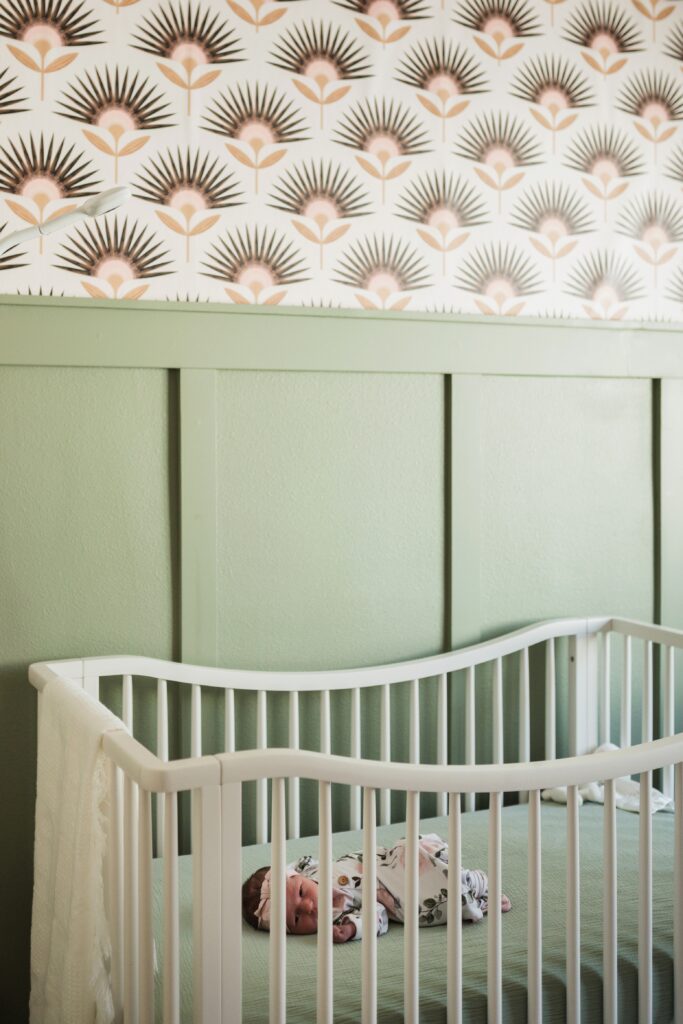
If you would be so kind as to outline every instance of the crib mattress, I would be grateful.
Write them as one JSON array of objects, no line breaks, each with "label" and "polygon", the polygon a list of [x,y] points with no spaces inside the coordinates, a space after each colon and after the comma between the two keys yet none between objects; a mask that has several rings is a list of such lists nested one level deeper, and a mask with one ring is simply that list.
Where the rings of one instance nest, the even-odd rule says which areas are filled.
[{"label": "crib mattress", "polygon": [[[566,880],[566,809],[555,804],[542,804],[543,985],[544,1023],[565,1021]],[[527,808],[523,805],[503,809],[503,891],[509,895],[514,909],[502,918],[504,1021],[508,1024],[525,1024],[527,1009],[526,986],[527,913]],[[602,807],[588,804],[580,809],[582,1002],[582,1020],[591,1024],[602,1019]],[[660,813],[653,817],[653,980],[655,1024],[670,1024],[673,1017],[673,815]],[[638,815],[617,810],[618,845],[619,1019],[622,1024],[637,1020],[638,851]],[[446,1017],[446,928],[420,929],[420,1024],[444,1024]],[[287,939],[287,1021],[293,1024],[312,1024],[315,1020],[316,936],[298,936]],[[391,923],[388,934],[378,940],[378,1020],[383,1024],[403,1021],[403,928]],[[265,1024],[268,1019],[268,936],[243,924],[244,1024]],[[486,951],[487,921],[463,926],[463,998],[466,1024],[486,1024]],[[335,1024],[356,1024],[360,1019],[361,942],[352,942],[334,948]],[[191,1022],[191,857],[182,857],[180,862],[182,1007],[182,1024]],[[471,867],[486,867],[488,812],[478,811],[463,816],[463,865]],[[270,860],[268,845],[243,848],[243,878]],[[334,836],[335,855],[362,848],[362,833],[348,832]],[[288,841],[288,860],[317,849],[315,838]],[[378,843],[388,845],[405,834],[402,823],[379,829]],[[448,835],[447,818],[432,818],[421,822],[421,831]],[[155,886],[155,926],[159,943],[161,932],[161,872]],[[157,1017],[160,1021],[160,986],[157,978]]]}]

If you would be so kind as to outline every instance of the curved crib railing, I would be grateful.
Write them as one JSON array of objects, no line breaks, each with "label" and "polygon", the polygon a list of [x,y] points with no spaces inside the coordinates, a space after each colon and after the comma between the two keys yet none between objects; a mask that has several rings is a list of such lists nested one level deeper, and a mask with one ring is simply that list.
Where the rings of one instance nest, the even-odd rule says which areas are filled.
[{"label": "curved crib railing", "polygon": [[[194,1022],[241,1022],[241,857],[242,783],[257,781],[260,839],[267,837],[267,783],[272,780],[271,837],[273,904],[270,938],[270,1023],[286,1024],[285,886],[287,809],[290,835],[298,834],[298,778],[318,780],[320,881],[317,977],[317,1023],[332,1023],[332,783],[348,786],[362,808],[365,884],[374,893],[376,829],[385,819],[382,795],[396,789],[406,793],[406,919],[404,933],[404,1020],[419,1022],[418,861],[419,793],[447,794],[450,854],[449,899],[458,899],[463,804],[475,793],[489,794],[488,1024],[502,1024],[502,953],[501,926],[502,798],[505,792],[528,792],[529,868],[528,1021],[542,1022],[542,943],[540,790],[567,785],[567,1021],[580,1022],[579,785],[596,780],[605,782],[604,824],[603,1019],[614,1024],[618,1021],[616,812],[614,780],[624,775],[640,774],[639,1022],[652,1022],[652,826],[650,810],[652,772],[664,768],[664,789],[675,797],[674,958],[675,1024],[683,1024],[683,735],[674,733],[674,650],[683,648],[682,632],[616,619],[598,618],[543,623],[470,648],[402,664],[332,672],[270,673],[211,669],[129,657],[80,660],[31,666],[30,679],[40,690],[55,674],[79,683],[97,697],[102,676],[123,674],[123,723],[132,726],[132,676],[147,675],[158,678],[158,757],[146,749],[125,728],[105,734],[102,745],[111,763],[111,814],[108,878],[115,997],[126,1023],[154,1021],[154,954],[152,932],[152,793],[159,793],[164,875],[163,1021],[174,1024],[180,1020],[177,803],[179,791],[192,792]],[[472,740],[467,736],[467,765],[446,765],[447,716],[439,714],[439,764],[419,764],[419,682],[411,686],[411,762],[389,762],[390,685],[438,676],[440,712],[445,709],[449,673],[466,670],[466,721],[473,716],[475,668],[493,664],[493,764],[475,764]],[[329,691],[382,685],[382,761],[330,755]],[[192,758],[164,762],[164,732],[168,732],[165,682],[172,680],[192,685]],[[545,761],[529,762],[529,647],[545,642]],[[502,658],[519,653],[520,763],[504,764]],[[568,636],[570,758],[555,758],[555,638]],[[201,756],[202,686],[226,689],[226,754]],[[368,1024],[377,1020],[377,963],[373,900],[365,900],[362,960],[362,1022]],[[462,1021],[462,933],[459,915],[448,915],[447,999],[449,1024]],[[611,697],[610,634],[620,634],[623,645],[620,728],[621,750],[587,755],[599,740],[610,739]],[[234,690],[258,691],[257,749],[234,753]],[[298,693],[321,691],[321,752],[298,750]],[[267,692],[288,691],[290,749],[267,749]],[[632,640],[643,641],[642,743],[631,748]],[[664,737],[653,741],[654,645],[662,646]],[[360,753],[358,701],[352,700],[352,755]]]}]

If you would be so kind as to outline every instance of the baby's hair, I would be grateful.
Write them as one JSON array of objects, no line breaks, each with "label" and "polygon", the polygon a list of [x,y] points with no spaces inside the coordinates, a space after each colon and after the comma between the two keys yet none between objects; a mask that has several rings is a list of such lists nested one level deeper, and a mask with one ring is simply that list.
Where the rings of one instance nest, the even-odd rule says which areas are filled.
[{"label": "baby's hair", "polygon": [[242,892],[242,910],[244,920],[258,930],[259,922],[256,914],[260,901],[261,889],[265,875],[269,870],[269,865],[260,868],[255,872],[243,883]]}]

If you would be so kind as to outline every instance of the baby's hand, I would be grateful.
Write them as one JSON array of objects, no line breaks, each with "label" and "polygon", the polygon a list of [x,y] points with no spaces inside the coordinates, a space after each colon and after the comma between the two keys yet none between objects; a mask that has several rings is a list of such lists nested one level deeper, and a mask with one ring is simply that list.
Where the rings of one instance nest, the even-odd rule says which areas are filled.
[{"label": "baby's hand", "polygon": [[351,921],[346,923],[333,925],[333,943],[343,943],[348,941],[354,937],[356,933],[356,927]]}]

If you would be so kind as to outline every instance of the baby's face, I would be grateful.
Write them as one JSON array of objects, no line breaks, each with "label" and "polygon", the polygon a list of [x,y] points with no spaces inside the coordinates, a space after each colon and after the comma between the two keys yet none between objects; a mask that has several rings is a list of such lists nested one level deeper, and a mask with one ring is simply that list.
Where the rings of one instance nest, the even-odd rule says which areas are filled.
[{"label": "baby's face", "polygon": [[292,934],[311,934],[317,932],[318,890],[317,883],[299,874],[293,874],[287,878],[286,897],[286,918],[288,931]]}]

